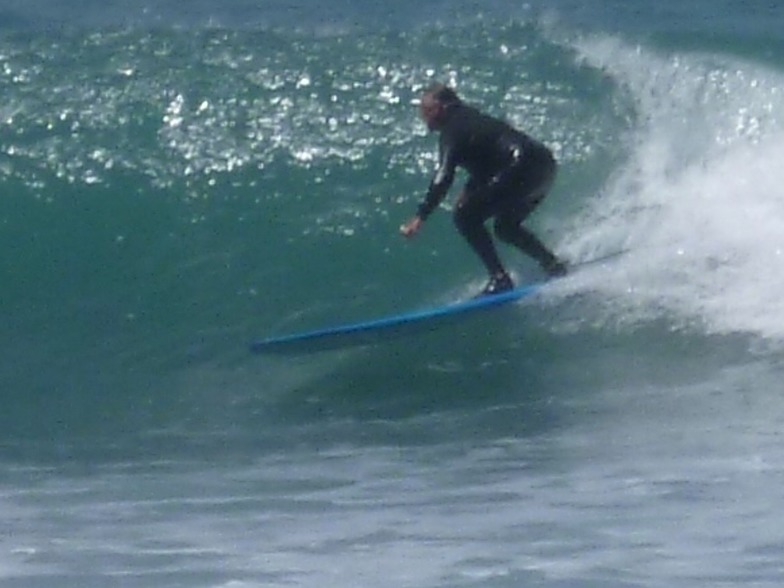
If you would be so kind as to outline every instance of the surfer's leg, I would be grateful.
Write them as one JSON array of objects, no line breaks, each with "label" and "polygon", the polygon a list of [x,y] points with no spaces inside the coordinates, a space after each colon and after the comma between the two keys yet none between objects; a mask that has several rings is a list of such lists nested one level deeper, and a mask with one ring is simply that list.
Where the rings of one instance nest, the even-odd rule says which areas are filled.
[{"label": "surfer's leg", "polygon": [[566,274],[566,268],[562,261],[552,252],[548,249],[534,233],[522,226],[519,222],[511,221],[505,216],[496,217],[495,226],[496,235],[502,240],[513,245],[538,262],[547,274],[555,276]]},{"label": "surfer's leg", "polygon": [[481,260],[488,272],[490,280],[483,293],[493,293],[511,289],[513,284],[500,259],[491,235],[485,226],[485,222],[493,213],[492,204],[481,190],[472,189],[467,186],[460,195],[453,214],[453,220],[458,230]]},{"label": "surfer's leg", "polygon": [[522,226],[523,222],[541,202],[547,194],[553,182],[555,173],[555,163],[551,159],[530,167],[521,174],[519,184],[500,197],[501,204],[494,220],[494,230],[499,239],[516,247],[537,261],[548,275],[558,276],[566,274],[566,266],[553,252],[549,250],[535,234]]}]

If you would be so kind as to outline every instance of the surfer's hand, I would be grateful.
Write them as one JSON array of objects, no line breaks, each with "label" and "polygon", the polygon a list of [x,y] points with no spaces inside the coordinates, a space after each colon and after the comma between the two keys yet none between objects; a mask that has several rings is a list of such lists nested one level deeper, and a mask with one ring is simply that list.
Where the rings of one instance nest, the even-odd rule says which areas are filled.
[{"label": "surfer's hand", "polygon": [[415,216],[405,224],[401,225],[400,232],[404,237],[408,238],[412,238],[418,233],[421,228],[423,221],[419,216]]}]

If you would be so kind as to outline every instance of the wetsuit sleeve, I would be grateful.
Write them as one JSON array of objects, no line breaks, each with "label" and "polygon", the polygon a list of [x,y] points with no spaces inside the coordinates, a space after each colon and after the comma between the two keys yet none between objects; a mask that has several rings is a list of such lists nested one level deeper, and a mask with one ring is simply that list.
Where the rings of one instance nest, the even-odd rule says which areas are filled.
[{"label": "wetsuit sleeve", "polygon": [[456,166],[455,161],[454,152],[450,145],[442,139],[439,146],[439,165],[437,170],[430,183],[425,200],[418,206],[417,215],[424,221],[430,215],[445,197],[454,180]]}]

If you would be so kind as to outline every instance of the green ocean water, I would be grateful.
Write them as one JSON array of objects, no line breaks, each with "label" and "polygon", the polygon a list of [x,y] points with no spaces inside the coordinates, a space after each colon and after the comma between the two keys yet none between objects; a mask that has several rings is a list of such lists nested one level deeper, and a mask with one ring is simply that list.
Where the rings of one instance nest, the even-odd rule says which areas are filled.
[{"label": "green ocean water", "polygon": [[[552,203],[544,209],[537,223],[553,233],[560,216],[576,214],[622,154],[615,135],[627,133],[631,105],[620,103],[611,80],[575,62],[575,51],[547,40],[532,24],[513,24],[487,42],[488,25],[465,26],[465,39],[447,56],[438,54],[446,33],[390,33],[386,35],[314,38],[277,32],[190,31],[161,33],[118,32],[88,35],[74,33],[55,40],[8,38],[3,61],[12,98],[4,107],[4,269],[13,278],[2,305],[10,318],[4,374],[12,389],[50,395],[133,394],[137,374],[178,372],[213,360],[254,361],[243,355],[247,341],[261,333],[425,304],[479,276],[477,265],[451,231],[447,215],[433,223],[432,233],[416,247],[402,244],[396,230],[418,203],[434,162],[433,142],[416,117],[415,99],[431,80],[467,81],[461,89],[468,100],[493,104],[498,116],[510,116],[553,145],[567,169]],[[479,44],[489,55],[480,61],[471,58]],[[40,370],[41,361],[61,369]]]},{"label": "green ocean water", "polygon": [[[252,3],[137,6],[83,3],[70,9],[41,2],[0,4],[0,271],[5,278],[0,303],[0,509],[10,530],[0,540],[0,578],[4,586],[327,586],[612,587],[780,585],[780,397],[784,211],[781,194],[784,90],[776,5],[727,2],[683,6],[660,3],[459,4],[447,19],[443,3],[365,4]],[[530,224],[558,252],[577,263],[623,248],[625,256],[554,284],[533,300],[430,335],[346,352],[294,358],[255,357],[247,347],[256,338],[428,306],[472,295],[483,284],[482,268],[451,226],[449,199],[413,243],[401,239],[397,228],[415,211],[435,166],[436,140],[417,118],[416,99],[433,80],[453,83],[465,100],[522,128],[551,146],[561,165],[556,185]],[[536,265],[505,248],[502,255],[520,283],[541,279]]]}]

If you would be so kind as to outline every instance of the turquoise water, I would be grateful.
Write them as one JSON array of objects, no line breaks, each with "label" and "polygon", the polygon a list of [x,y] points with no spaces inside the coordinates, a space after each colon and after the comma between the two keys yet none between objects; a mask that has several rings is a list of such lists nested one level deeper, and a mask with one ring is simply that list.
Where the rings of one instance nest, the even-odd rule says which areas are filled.
[{"label": "turquoise water", "polygon": [[[784,338],[782,159],[784,155],[784,71],[779,62],[784,12],[771,3],[504,2],[400,3],[210,2],[141,4],[6,2],[0,10],[0,264],[3,276],[0,377],[0,507],[7,529],[0,540],[2,586],[210,586],[550,587],[779,586],[784,576],[781,561],[781,357]],[[515,123],[551,146],[562,164],[556,187],[530,222],[549,244],[576,263],[622,248],[629,252],[609,265],[591,267],[507,311],[414,340],[302,358],[264,358],[247,352],[252,339],[431,305],[470,295],[484,283],[481,267],[454,231],[447,211],[438,211],[415,242],[402,241],[396,229],[416,210],[435,164],[435,142],[417,118],[416,98],[434,80],[454,83],[466,100]],[[539,279],[536,266],[509,249],[503,257],[520,282]]]}]

